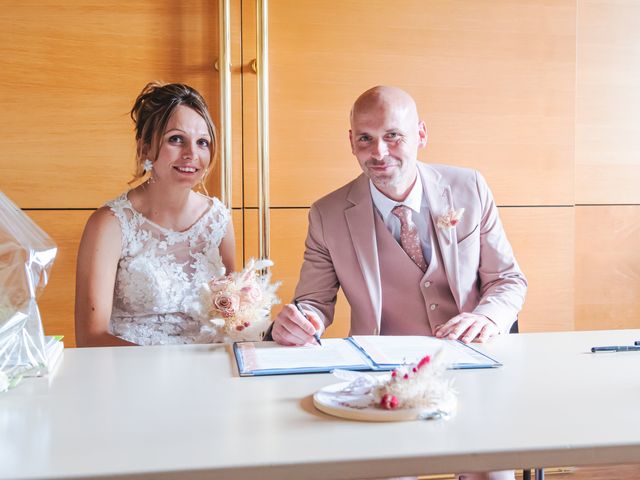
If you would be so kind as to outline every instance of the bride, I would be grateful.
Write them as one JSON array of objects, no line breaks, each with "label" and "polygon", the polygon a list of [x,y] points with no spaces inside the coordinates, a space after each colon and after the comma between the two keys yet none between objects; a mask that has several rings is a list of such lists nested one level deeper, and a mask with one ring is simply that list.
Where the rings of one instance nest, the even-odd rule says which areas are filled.
[{"label": "bride", "polygon": [[202,186],[214,159],[216,148],[215,128],[202,95],[187,85],[150,83],[140,93],[130,113],[135,123],[137,146],[137,169],[132,183],[146,177],[146,181],[109,202],[91,215],[84,230],[78,253],[75,312],[76,341],[78,346],[101,346],[206,343],[219,341],[217,331],[201,323],[204,315],[198,296],[202,284],[235,270],[234,235],[229,210],[217,199],[192,191],[195,186]]}]

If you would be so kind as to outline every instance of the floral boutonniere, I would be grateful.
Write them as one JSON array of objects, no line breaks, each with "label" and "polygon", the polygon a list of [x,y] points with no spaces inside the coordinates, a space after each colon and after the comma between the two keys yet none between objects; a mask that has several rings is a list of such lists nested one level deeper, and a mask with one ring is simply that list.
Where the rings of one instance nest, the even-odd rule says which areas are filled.
[{"label": "floral boutonniere", "polygon": [[446,214],[439,216],[437,220],[437,224],[438,228],[445,230],[449,230],[455,227],[460,220],[461,220],[465,210],[464,208],[457,209],[459,210],[450,209]]}]

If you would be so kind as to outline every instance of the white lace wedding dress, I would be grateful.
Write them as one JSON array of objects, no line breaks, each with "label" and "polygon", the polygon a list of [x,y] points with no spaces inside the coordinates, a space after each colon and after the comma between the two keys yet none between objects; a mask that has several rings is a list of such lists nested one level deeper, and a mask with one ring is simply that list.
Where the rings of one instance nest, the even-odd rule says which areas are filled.
[{"label": "white lace wedding dress", "polygon": [[222,341],[222,337],[213,326],[208,326],[199,296],[202,285],[226,273],[219,251],[219,246],[225,234],[230,221],[230,211],[216,198],[208,199],[212,206],[197,222],[184,232],[177,232],[162,227],[152,222],[134,209],[126,193],[106,204],[113,212],[119,221],[122,232],[122,249],[116,276],[112,312],[109,328],[111,334],[139,345],[210,343]]}]

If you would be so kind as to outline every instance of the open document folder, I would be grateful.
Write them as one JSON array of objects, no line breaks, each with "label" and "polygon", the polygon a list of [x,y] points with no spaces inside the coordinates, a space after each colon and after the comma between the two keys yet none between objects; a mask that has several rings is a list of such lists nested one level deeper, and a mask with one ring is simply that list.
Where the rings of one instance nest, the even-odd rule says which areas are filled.
[{"label": "open document folder", "polygon": [[401,365],[416,363],[426,355],[432,355],[444,348],[445,357],[453,369],[490,368],[501,366],[499,362],[471,346],[456,340],[446,340],[423,336],[354,336],[342,339],[322,339],[322,346],[317,345],[297,347],[281,346],[274,342],[238,342],[234,344],[234,352],[240,375],[245,376],[327,372],[337,369],[362,370],[391,370]]}]

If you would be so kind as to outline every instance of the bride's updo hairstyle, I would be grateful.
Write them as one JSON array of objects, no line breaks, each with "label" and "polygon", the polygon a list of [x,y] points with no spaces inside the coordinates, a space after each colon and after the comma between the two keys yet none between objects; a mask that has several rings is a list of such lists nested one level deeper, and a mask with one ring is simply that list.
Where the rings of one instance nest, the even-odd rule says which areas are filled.
[{"label": "bride's updo hairstyle", "polygon": [[[217,150],[217,140],[216,131],[207,106],[202,96],[194,89],[187,85],[178,83],[164,84],[157,82],[151,82],[146,85],[138,96],[130,113],[131,117],[135,124],[137,147],[136,169],[131,184],[145,176],[144,163],[148,156],[150,160],[155,161],[161,145],[163,133],[170,118],[176,108],[181,105],[188,107],[196,112],[205,120],[211,140],[210,153],[210,166],[213,165]],[[150,153],[143,158],[142,149],[146,144]]]}]

